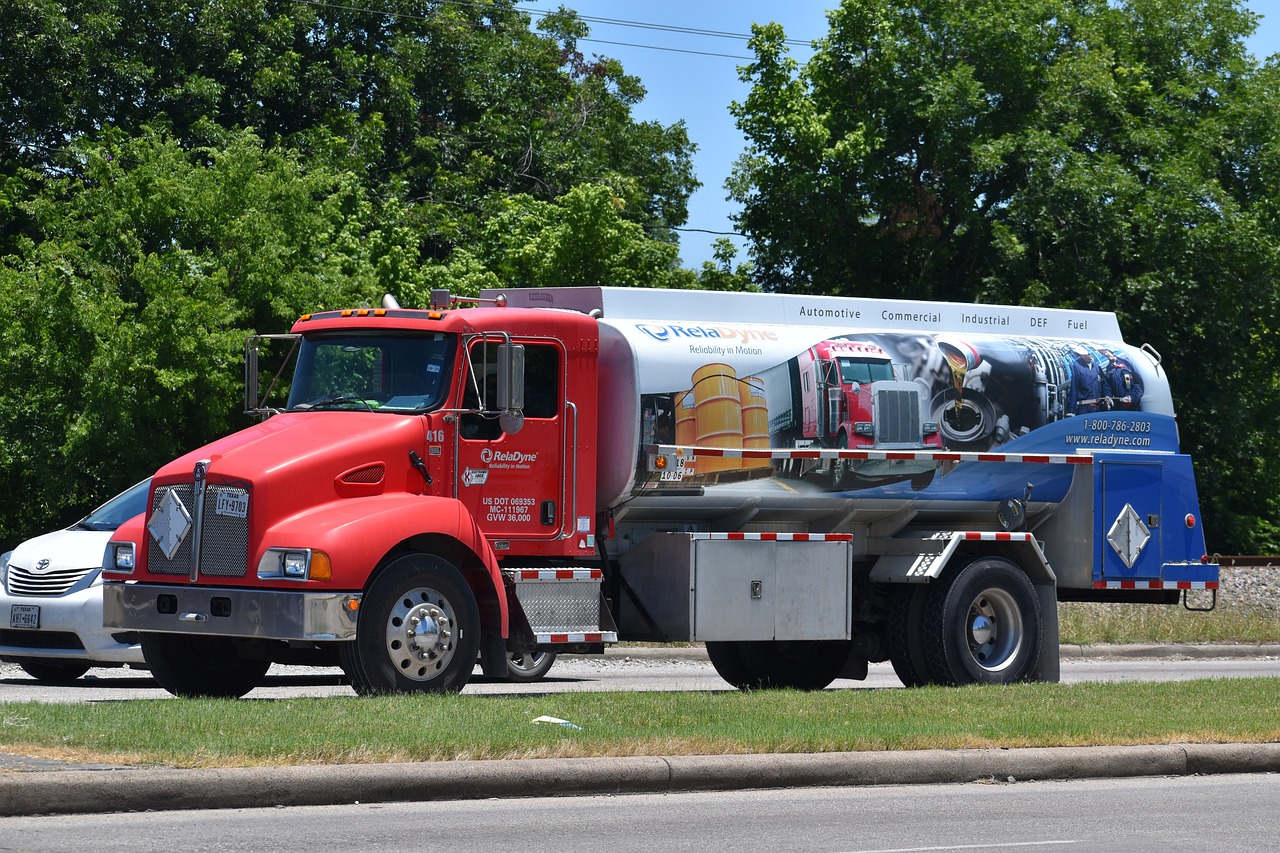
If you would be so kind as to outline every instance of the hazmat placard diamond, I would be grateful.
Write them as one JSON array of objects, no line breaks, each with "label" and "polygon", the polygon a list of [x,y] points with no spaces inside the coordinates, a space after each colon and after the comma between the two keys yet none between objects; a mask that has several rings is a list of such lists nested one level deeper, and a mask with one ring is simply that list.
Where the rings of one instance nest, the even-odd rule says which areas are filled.
[{"label": "hazmat placard diamond", "polygon": [[1150,531],[1130,504],[1126,504],[1108,532],[1107,540],[1128,568],[1132,568],[1150,538]]},{"label": "hazmat placard diamond", "polygon": [[191,527],[191,515],[172,489],[166,495],[148,523],[147,527],[153,539],[161,549],[167,559],[171,559],[181,545]]}]

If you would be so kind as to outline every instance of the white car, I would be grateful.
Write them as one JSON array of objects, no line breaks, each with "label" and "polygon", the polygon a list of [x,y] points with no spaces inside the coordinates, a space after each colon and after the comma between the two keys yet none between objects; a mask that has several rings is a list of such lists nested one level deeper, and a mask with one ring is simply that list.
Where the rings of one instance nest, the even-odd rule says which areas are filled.
[{"label": "white car", "polygon": [[144,480],[99,507],[72,527],[30,539],[0,557],[0,661],[15,663],[38,681],[67,681],[77,679],[92,667],[128,665],[142,667],[144,663],[137,634],[104,628],[101,566],[108,539],[123,522],[145,511],[150,480]]}]

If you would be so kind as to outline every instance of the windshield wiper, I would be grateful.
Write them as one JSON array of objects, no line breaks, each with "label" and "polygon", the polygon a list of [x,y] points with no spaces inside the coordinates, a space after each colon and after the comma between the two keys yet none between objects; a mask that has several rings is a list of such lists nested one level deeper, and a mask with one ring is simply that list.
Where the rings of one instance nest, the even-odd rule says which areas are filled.
[{"label": "windshield wiper", "polygon": [[365,409],[369,411],[373,411],[373,407],[365,400],[359,397],[345,396],[340,396],[321,400],[312,403],[300,404],[292,408],[295,409],[318,409],[324,407],[334,407],[353,404],[357,404]]}]

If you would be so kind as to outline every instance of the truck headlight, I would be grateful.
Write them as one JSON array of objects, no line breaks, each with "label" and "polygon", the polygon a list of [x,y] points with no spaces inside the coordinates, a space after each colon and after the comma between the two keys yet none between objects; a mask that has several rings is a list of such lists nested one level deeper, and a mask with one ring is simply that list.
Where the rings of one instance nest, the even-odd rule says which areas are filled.
[{"label": "truck headlight", "polygon": [[257,575],[261,579],[280,579],[297,581],[318,580],[329,580],[332,575],[329,558],[324,552],[306,548],[270,548],[264,554],[259,563]]},{"label": "truck headlight", "polygon": [[854,432],[858,435],[865,436],[875,436],[875,427],[874,423],[868,422],[855,422]]},{"label": "truck headlight", "polygon": [[108,559],[104,562],[103,571],[125,574],[132,574],[136,565],[136,551],[134,543],[120,543],[110,543],[108,551]]}]

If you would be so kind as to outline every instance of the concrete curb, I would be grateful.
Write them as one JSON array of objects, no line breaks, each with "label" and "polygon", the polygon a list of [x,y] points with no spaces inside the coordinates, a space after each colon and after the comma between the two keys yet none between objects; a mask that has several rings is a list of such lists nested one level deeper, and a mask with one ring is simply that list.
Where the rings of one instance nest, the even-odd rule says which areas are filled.
[{"label": "concrete curb", "polygon": [[39,771],[0,775],[0,816],[316,805],[410,801],[437,801],[501,797],[595,795],[807,787],[927,784],[1267,772],[1280,772],[1280,743],[1260,744],[1185,744],[1111,747],[944,750],[886,752],[555,759],[237,768],[216,770],[122,769],[72,773]]}]

